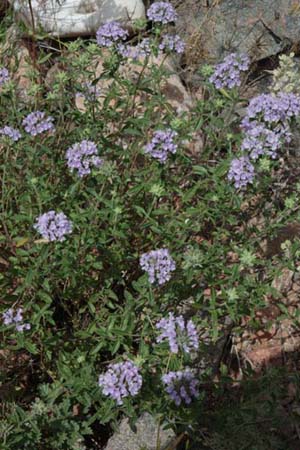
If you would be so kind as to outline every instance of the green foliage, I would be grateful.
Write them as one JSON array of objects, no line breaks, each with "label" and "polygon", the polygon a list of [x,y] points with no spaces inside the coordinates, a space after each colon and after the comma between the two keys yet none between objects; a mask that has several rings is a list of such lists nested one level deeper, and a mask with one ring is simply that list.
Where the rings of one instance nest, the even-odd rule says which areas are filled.
[{"label": "green foliage", "polygon": [[[176,408],[162,391],[160,376],[168,370],[178,370],[188,365],[199,369],[199,360],[170,354],[167,345],[155,345],[156,332],[154,324],[170,311],[182,312],[187,306],[199,329],[206,329],[213,342],[223,333],[224,318],[229,316],[237,330],[244,315],[254,318],[256,309],[263,308],[275,271],[273,261],[262,258],[261,242],[287,221],[298,220],[299,192],[284,194],[284,204],[269,205],[271,177],[279,171],[278,163],[270,161],[261,168],[260,181],[244,193],[237,193],[227,179],[227,171],[234,152],[241,142],[240,132],[236,131],[237,118],[233,112],[239,93],[216,92],[206,83],[204,100],[198,102],[193,110],[178,115],[163,93],[163,83],[168,75],[166,68],[153,63],[151,58],[131,63],[131,68],[118,55],[104,52],[94,43],[78,41],[60,44],[60,53],[41,52],[36,65],[54,63],[60,68],[50,85],[41,81],[34,70],[27,75],[33,81],[25,102],[13,81],[0,91],[0,122],[20,129],[22,120],[30,111],[41,110],[55,117],[56,132],[33,137],[25,133],[18,143],[1,137],[0,152],[2,212],[0,222],[1,273],[0,277],[1,313],[13,306],[23,307],[25,319],[31,323],[31,330],[19,334],[12,326],[0,325],[1,345],[7,353],[7,360],[0,374],[0,385],[4,403],[0,435],[5,449],[84,449],[96,426],[115,423],[123,413],[134,419],[144,410],[159,414],[175,428],[189,432],[201,423],[204,407],[205,389],[190,408]],[[136,398],[126,398],[121,408],[102,393],[98,385],[98,377],[110,362],[131,358],[140,368],[143,375],[143,389]],[[104,165],[89,176],[80,179],[67,169],[65,155],[66,149],[83,138],[97,142]],[[161,287],[151,285],[139,265],[139,256],[145,252],[162,247],[169,249],[177,268],[170,281]],[[64,212],[73,223],[73,233],[63,242],[47,242],[32,228],[38,215],[53,209]],[[171,127],[178,132],[179,149],[164,165],[144,154],[143,148],[151,139],[153,131]],[[84,80],[100,85],[101,93],[100,101],[85,101],[85,112],[80,111],[75,105],[76,93],[81,92]],[[192,153],[187,144],[199,129],[205,137],[204,148]],[[260,227],[250,222],[255,210],[261,211],[265,226]],[[201,372],[200,381],[210,382],[210,367]],[[296,246],[289,252],[289,264],[295,265]],[[96,69],[100,59],[104,63],[100,76]],[[241,419],[237,416],[232,416],[233,423]],[[207,66],[202,74],[211,73]]]}]

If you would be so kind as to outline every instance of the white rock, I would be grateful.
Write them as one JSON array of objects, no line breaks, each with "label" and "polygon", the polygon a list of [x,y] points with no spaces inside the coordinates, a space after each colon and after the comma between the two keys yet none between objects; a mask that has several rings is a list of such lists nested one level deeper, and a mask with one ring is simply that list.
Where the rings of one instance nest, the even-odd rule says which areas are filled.
[{"label": "white rock", "polygon": [[128,419],[123,419],[120,424],[119,429],[109,440],[104,450],[158,450],[156,449],[165,450],[169,448],[174,448],[171,444],[175,437],[175,435],[173,431],[169,429],[165,430],[158,421],[153,416],[148,413],[144,413],[137,421],[135,425],[136,429],[135,433],[130,427]]},{"label": "white rock", "polygon": [[[118,20],[127,22],[131,20],[140,19],[145,17],[145,8],[142,0],[31,0],[32,9],[35,27],[40,26],[46,32],[53,36],[60,37],[73,37],[94,34],[99,27],[107,21]],[[28,0],[10,0],[17,14],[25,21],[28,26],[32,27],[32,18]]]}]

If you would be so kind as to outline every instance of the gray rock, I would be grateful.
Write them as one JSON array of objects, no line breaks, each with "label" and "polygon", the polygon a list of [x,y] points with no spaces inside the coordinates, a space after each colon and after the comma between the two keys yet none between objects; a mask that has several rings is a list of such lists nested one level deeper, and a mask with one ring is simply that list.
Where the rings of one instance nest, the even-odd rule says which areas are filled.
[{"label": "gray rock", "polygon": [[226,0],[215,2],[201,2],[194,0],[189,0],[178,4],[178,0],[173,0],[173,4],[177,7],[179,18],[177,26],[178,31],[187,39],[188,43],[187,53],[189,53],[191,58],[201,55],[215,59],[221,59],[227,54],[235,51],[250,53],[256,61],[278,53],[287,47],[298,44],[300,40],[300,12],[299,5],[293,0],[246,0]]},{"label": "gray rock", "polygon": [[116,20],[127,21],[144,18],[145,14],[145,8],[142,0],[31,0],[32,12],[27,0],[9,0],[18,16],[23,19],[27,26],[32,27],[34,22],[35,28],[41,27],[43,30],[51,35],[59,37],[73,37],[94,34],[100,25],[108,21]]},{"label": "gray rock", "polygon": [[272,285],[277,291],[283,294],[286,293],[291,290],[293,282],[293,280],[294,272],[287,268],[283,268],[281,274],[274,278]]},{"label": "gray rock", "polygon": [[163,428],[153,416],[148,413],[144,413],[138,420],[136,423],[136,432],[132,431],[129,424],[128,419],[123,419],[120,424],[119,429],[109,440],[105,449],[106,450],[166,450],[175,437],[175,435],[173,431],[169,429],[164,431]]}]

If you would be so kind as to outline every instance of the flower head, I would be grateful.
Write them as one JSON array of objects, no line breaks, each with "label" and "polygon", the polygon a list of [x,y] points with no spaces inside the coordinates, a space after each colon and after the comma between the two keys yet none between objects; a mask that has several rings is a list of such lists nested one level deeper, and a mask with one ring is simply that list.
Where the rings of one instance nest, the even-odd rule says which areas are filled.
[{"label": "flower head", "polygon": [[16,142],[21,138],[21,133],[19,132],[20,131],[9,126],[4,126],[4,127],[0,129],[0,135],[6,136],[10,138],[12,140]]},{"label": "flower head", "polygon": [[135,46],[132,46],[121,43],[117,45],[117,52],[125,58],[129,58],[135,60],[148,56],[151,54],[151,49],[150,40],[149,38],[145,38]]},{"label": "flower head", "polygon": [[72,222],[68,219],[64,213],[57,213],[52,210],[46,213],[45,213],[37,218],[36,223],[34,227],[43,237],[49,241],[65,241],[65,235],[72,233]]},{"label": "flower head", "polygon": [[146,154],[150,154],[153,158],[158,159],[161,163],[165,163],[169,154],[175,154],[177,150],[177,145],[174,141],[174,139],[177,135],[177,132],[170,129],[164,131],[162,130],[158,130],[154,132],[154,135],[150,143],[145,146],[144,151]]},{"label": "flower head", "polygon": [[251,125],[251,121],[262,121],[269,124],[276,123],[280,121],[283,122],[300,115],[300,95],[291,93],[281,93],[276,96],[272,94],[262,94],[253,98],[248,105],[246,117],[242,120],[242,126],[247,129],[247,126]]},{"label": "flower head", "polygon": [[190,369],[183,370],[185,371],[170,372],[162,376],[162,380],[165,386],[166,391],[178,407],[183,401],[187,405],[191,403],[193,397],[198,397],[199,393],[198,388],[199,383]]},{"label": "flower head", "polygon": [[185,44],[182,40],[179,35],[175,35],[167,34],[165,36],[164,34],[162,41],[159,45],[159,49],[163,51],[163,50],[176,53],[179,54],[183,53],[185,48]]},{"label": "flower head", "polygon": [[153,250],[147,253],[142,254],[140,258],[140,264],[142,269],[148,273],[150,283],[158,282],[159,286],[170,280],[171,276],[171,272],[175,270],[176,267],[175,262],[170,255],[168,249],[160,249],[158,250]]},{"label": "flower head", "polygon": [[157,341],[158,343],[167,340],[169,344],[172,353],[178,353],[180,347],[184,352],[189,353],[193,350],[197,350],[199,345],[198,342],[198,336],[196,328],[193,322],[190,320],[185,323],[184,319],[182,315],[176,317],[171,313],[169,313],[169,317],[161,319],[156,325],[156,329],[162,330],[162,333],[158,336]]},{"label": "flower head", "polygon": [[14,308],[9,308],[7,311],[2,314],[3,320],[4,325],[14,325],[17,331],[22,332],[25,330],[29,330],[32,326],[28,323],[24,323],[23,320],[23,310],[22,308],[18,308],[15,313]]},{"label": "flower head", "polygon": [[45,112],[37,111],[31,113],[25,118],[24,118],[22,123],[24,127],[26,132],[30,134],[31,136],[35,136],[49,130],[54,130],[53,120],[54,120],[51,116],[47,117],[46,116]]},{"label": "flower head", "polygon": [[232,53],[225,58],[223,62],[217,65],[213,74],[209,79],[210,82],[214,84],[217,89],[220,89],[226,87],[230,89],[237,86],[240,86],[241,82],[240,74],[244,71],[247,71],[250,65],[250,61],[249,57],[245,54],[240,54]]},{"label": "flower head", "polygon": [[112,46],[116,43],[120,41],[125,40],[128,35],[128,31],[122,28],[120,24],[119,23],[115,21],[110,21],[112,22],[108,22],[99,28],[96,34],[96,39],[99,46],[107,47],[111,47]]},{"label": "flower head", "polygon": [[5,68],[0,68],[0,87],[2,86],[9,81],[10,78],[8,70]]},{"label": "flower head", "polygon": [[296,61],[294,52],[287,55],[284,54],[279,56],[279,67],[272,71],[272,76],[273,80],[270,88],[273,93],[277,94],[281,92],[291,93],[291,92],[300,94],[299,71]]},{"label": "flower head", "polygon": [[76,143],[67,150],[66,154],[67,164],[71,171],[77,170],[79,178],[91,173],[91,167],[99,167],[103,164],[103,160],[98,157],[98,150],[96,145],[93,141],[84,140],[79,143]]},{"label": "flower head", "polygon": [[245,186],[250,183],[252,183],[255,175],[254,166],[250,162],[248,157],[243,156],[232,160],[228,174],[228,180],[233,181],[236,188],[240,188]]},{"label": "flower head", "polygon": [[95,101],[99,96],[101,92],[97,85],[94,85],[90,82],[84,82],[82,85],[82,89],[81,91],[76,93],[76,96],[81,97],[82,97],[87,101],[91,102],[95,102]]},{"label": "flower head", "polygon": [[291,93],[281,93],[277,95],[271,94],[264,94],[254,97],[250,102],[247,109],[246,115],[242,121],[241,126],[244,133],[244,137],[241,148],[246,151],[251,159],[258,159],[259,156],[264,155],[274,158],[277,156],[277,151],[281,148],[283,144],[291,141],[291,136],[290,123],[291,119],[300,115],[300,95]]},{"label": "flower head", "polygon": [[148,19],[156,23],[166,24],[177,21],[177,14],[175,10],[171,4],[168,2],[160,1],[152,4],[149,9],[148,8],[147,15]]},{"label": "flower head", "polygon": [[102,387],[103,394],[112,398],[116,401],[118,405],[123,405],[123,397],[133,396],[137,395],[141,388],[142,384],[142,378],[140,374],[137,366],[135,366],[133,362],[129,361],[125,361],[120,363],[110,364],[106,373],[99,376],[99,386]]},{"label": "flower head", "polygon": [[291,134],[288,125],[277,125],[274,129],[268,128],[265,124],[261,123],[255,123],[253,122],[251,127],[247,131],[242,142],[241,149],[244,151],[248,152],[250,159],[256,160],[260,156],[265,155],[274,158],[277,156],[277,152],[283,144],[285,142],[289,142],[291,138]]},{"label": "flower head", "polygon": [[14,319],[14,311],[12,307],[2,314],[4,324],[7,325],[9,325],[13,323]]}]

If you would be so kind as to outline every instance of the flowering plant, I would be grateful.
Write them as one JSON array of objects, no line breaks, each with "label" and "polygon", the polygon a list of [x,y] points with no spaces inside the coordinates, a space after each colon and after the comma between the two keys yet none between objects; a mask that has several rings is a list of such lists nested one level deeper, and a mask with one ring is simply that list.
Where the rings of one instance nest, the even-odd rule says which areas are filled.
[{"label": "flowering plant", "polygon": [[[235,340],[248,324],[256,328],[271,298],[276,298],[274,279],[283,268],[297,274],[299,263],[299,245],[297,241],[286,243],[274,257],[265,257],[270,238],[281,228],[299,221],[300,189],[297,182],[294,134],[300,111],[299,93],[289,91],[261,94],[248,101],[243,96],[243,76],[251,69],[247,55],[231,55],[214,69],[207,65],[197,73],[201,83],[201,94],[194,98],[188,93],[189,80],[177,90],[165,61],[184,52],[184,42],[169,30],[178,17],[175,9],[169,2],[154,2],[147,11],[148,24],[141,23],[132,37],[120,22],[109,22],[100,27],[94,39],[63,41],[57,49],[38,45],[38,57],[27,75],[32,84],[25,97],[17,85],[16,66],[7,53],[7,69],[0,69],[0,160],[1,182],[0,259],[1,398],[3,402],[0,441],[9,450],[45,448],[55,450],[104,448],[120,417],[127,416],[133,426],[137,418],[147,411],[158,417],[162,428],[172,428],[186,448],[213,447],[211,436],[228,432],[228,420],[238,426],[238,441],[233,450],[240,449],[240,433],[251,426],[250,414],[240,398],[247,398],[252,406],[258,395],[268,400],[266,420],[268,432],[277,428],[270,421],[270,399],[278,397],[278,382],[270,394],[265,392],[273,384],[263,378],[263,395],[243,390],[251,375],[241,355],[238,368],[244,374],[237,393],[232,353]],[[84,97],[84,107],[78,107],[78,93]],[[53,60],[56,74],[50,72],[44,77]],[[181,90],[190,101],[181,105]],[[255,425],[262,412],[260,408],[253,416]],[[287,307],[278,307],[280,321]],[[246,443],[260,449],[247,436]],[[251,381],[255,391],[258,374]]]}]

